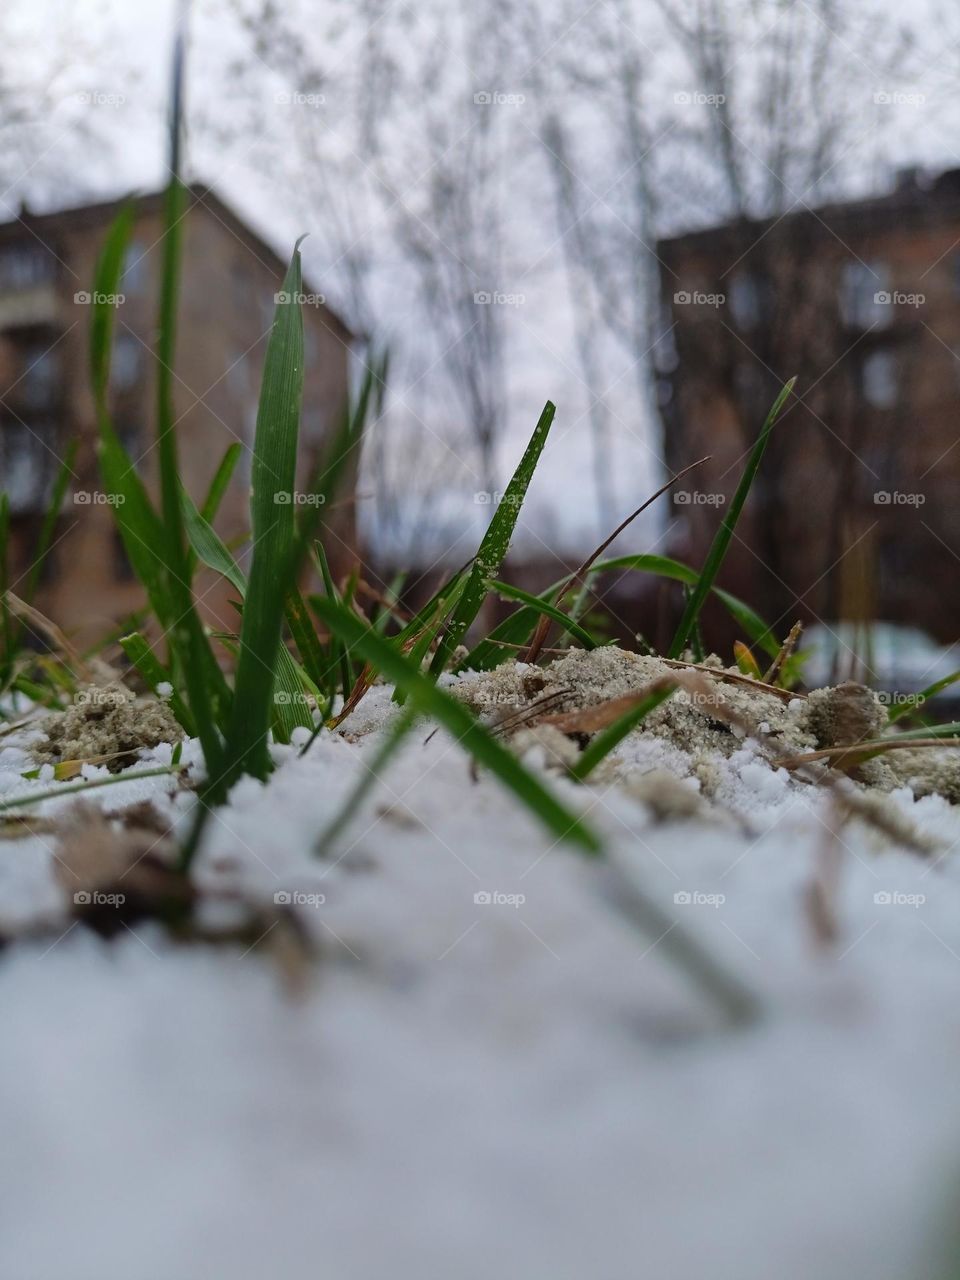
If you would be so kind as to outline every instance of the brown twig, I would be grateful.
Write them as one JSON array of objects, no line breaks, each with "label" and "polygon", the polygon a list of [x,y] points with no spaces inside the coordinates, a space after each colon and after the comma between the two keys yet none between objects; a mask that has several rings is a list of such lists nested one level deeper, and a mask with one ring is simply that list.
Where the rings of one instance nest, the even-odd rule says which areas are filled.
[{"label": "brown twig", "polygon": [[806,695],[781,688],[741,674],[707,666],[703,664],[687,662],[677,659],[660,658],[661,662],[673,668],[696,670],[712,676],[718,679],[740,684],[778,697],[784,701],[789,701],[795,698],[805,698]]},{"label": "brown twig", "polygon": [[777,656],[763,677],[765,683],[774,684],[785,664],[793,654],[803,629],[803,622],[799,620],[792,627]]}]

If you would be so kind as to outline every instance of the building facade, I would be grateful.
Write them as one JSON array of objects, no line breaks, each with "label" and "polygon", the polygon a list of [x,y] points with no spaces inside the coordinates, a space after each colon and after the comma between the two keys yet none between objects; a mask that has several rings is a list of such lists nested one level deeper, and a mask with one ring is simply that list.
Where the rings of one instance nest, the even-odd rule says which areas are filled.
[{"label": "building facade", "polygon": [[[659,247],[665,321],[656,355],[666,461],[675,470],[709,453],[713,459],[688,478],[673,503],[672,552],[700,564],[768,409],[784,381],[797,375],[796,397],[777,426],[724,568],[724,583],[776,622],[781,635],[796,618],[862,622],[877,619],[918,627],[944,642],[960,636],[960,593],[953,590],[960,568],[960,184],[960,170],[931,179],[904,173],[893,192],[883,197],[791,213],[773,222],[732,224],[664,241]],[[714,612],[710,623],[723,632],[721,616]]]},{"label": "building facade", "polygon": [[[0,226],[0,485],[10,497],[14,589],[26,579],[53,478],[71,440],[78,443],[71,484],[36,601],[41,610],[84,643],[95,641],[144,603],[130,569],[98,473],[95,414],[89,372],[91,299],[97,257],[120,204],[111,202],[42,215],[28,213]],[[275,305],[287,265],[208,188],[189,189],[182,229],[182,266],[174,392],[181,471],[188,491],[199,503],[227,447],[238,440],[243,449],[216,526],[228,541],[245,532],[252,448],[261,374]],[[156,194],[139,199],[116,306],[110,398],[113,423],[150,491],[157,494],[155,339],[163,238],[163,196]],[[317,294],[307,294],[304,306],[305,378],[301,432],[302,469],[305,475],[340,422],[347,394],[351,333]],[[331,557],[345,568],[355,555],[355,524],[351,494],[355,468],[332,517]],[[227,589],[212,575],[200,574],[196,593],[208,620],[233,629],[237,625]]]}]

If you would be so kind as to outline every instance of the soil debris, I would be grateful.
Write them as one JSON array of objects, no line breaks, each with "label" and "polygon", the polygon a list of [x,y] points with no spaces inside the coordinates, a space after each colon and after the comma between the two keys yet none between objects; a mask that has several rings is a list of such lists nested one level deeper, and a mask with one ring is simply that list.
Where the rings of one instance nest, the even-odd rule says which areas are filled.
[{"label": "soil debris", "polygon": [[120,683],[114,681],[104,686],[88,685],[78,691],[73,705],[65,711],[51,714],[41,722],[47,739],[33,744],[29,750],[40,763],[57,763],[63,761],[104,759],[110,772],[118,772],[131,763],[130,757],[142,749],[179,741],[185,736],[168,706],[160,700],[140,701]]}]

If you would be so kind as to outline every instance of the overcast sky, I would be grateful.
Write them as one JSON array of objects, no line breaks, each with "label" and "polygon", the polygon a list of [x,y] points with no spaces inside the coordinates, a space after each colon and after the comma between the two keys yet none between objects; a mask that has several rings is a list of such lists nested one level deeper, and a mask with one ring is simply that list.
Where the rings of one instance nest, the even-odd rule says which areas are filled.
[{"label": "overcast sky", "polygon": [[[39,83],[51,74],[51,101],[39,132],[16,129],[16,138],[29,140],[18,177],[2,197],[10,213],[21,198],[43,207],[157,187],[166,176],[163,120],[175,0],[8,0],[4,23],[12,27],[4,73],[7,83]],[[503,472],[508,472],[547,396],[559,402],[558,426],[531,502],[538,535],[548,541],[588,542],[596,531],[596,517],[584,489],[591,462],[584,390],[572,372],[572,332],[548,264],[546,271],[531,279],[525,305],[512,319],[511,340],[520,358],[502,450]],[[296,175],[265,164],[253,138],[234,138],[227,146],[205,135],[189,141],[190,176],[216,187],[284,256],[300,232],[315,232],[304,248],[307,271],[336,301],[337,275],[324,256],[323,238],[310,223],[322,219],[322,210],[305,210],[297,198]],[[932,66],[916,85],[897,85],[898,90],[928,95],[923,111],[904,109],[889,132],[882,163],[861,163],[855,151],[844,161],[850,189],[870,189],[886,182],[895,163],[960,164],[960,143],[954,144],[955,93],[941,66]],[[231,57],[249,56],[248,44],[227,17],[228,0],[198,0],[193,26],[188,101],[193,119],[228,118]],[[637,504],[660,480],[658,425],[642,408],[618,367],[610,369],[611,398],[615,411],[616,518]],[[381,299],[386,336],[423,323],[401,287],[392,287],[386,262]],[[934,0],[913,3],[907,16],[900,0],[889,0],[890,22],[918,22],[935,7]],[[283,82],[264,67],[253,92],[272,110]],[[338,0],[317,0],[317,13],[339,8]],[[677,209],[678,223],[696,217],[697,210]],[[584,0],[582,23],[589,23],[592,5]]]}]

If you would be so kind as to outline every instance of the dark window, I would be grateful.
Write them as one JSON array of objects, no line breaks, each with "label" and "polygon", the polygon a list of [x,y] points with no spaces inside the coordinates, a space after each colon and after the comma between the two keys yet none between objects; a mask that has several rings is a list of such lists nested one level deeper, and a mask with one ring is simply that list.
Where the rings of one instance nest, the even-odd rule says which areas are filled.
[{"label": "dark window", "polygon": [[24,350],[22,369],[19,380],[12,389],[25,408],[35,410],[52,408],[57,399],[59,368],[58,353],[49,346],[31,345]]},{"label": "dark window", "polygon": [[44,442],[51,434],[49,429],[42,426],[30,426],[14,421],[8,421],[0,425],[0,487],[8,494],[11,512],[18,514],[34,513],[44,510],[55,458]]},{"label": "dark window", "polygon": [[747,272],[737,272],[731,278],[729,284],[729,304],[731,313],[736,324],[741,330],[751,330],[759,324],[762,316],[762,290],[760,282],[754,274]]},{"label": "dark window", "polygon": [[126,251],[120,285],[120,291],[129,296],[136,296],[141,294],[145,291],[147,280],[147,258],[148,248],[142,241],[133,241],[129,246]]},{"label": "dark window", "polygon": [[142,377],[144,348],[140,341],[132,333],[121,333],[117,337],[113,353],[112,366],[112,381],[114,389],[122,392],[131,390],[136,387]]},{"label": "dark window", "polygon": [[872,353],[864,359],[862,366],[862,394],[867,404],[876,409],[891,409],[897,403],[899,388],[897,361],[892,352],[881,350]]},{"label": "dark window", "polygon": [[889,269],[884,262],[876,261],[869,264],[857,260],[844,263],[841,275],[840,304],[842,317],[847,325],[856,328],[884,328],[891,324],[894,312]]},{"label": "dark window", "polygon": [[11,245],[0,249],[0,290],[11,291],[26,290],[54,280],[56,260],[51,251],[40,245],[28,245]]}]

